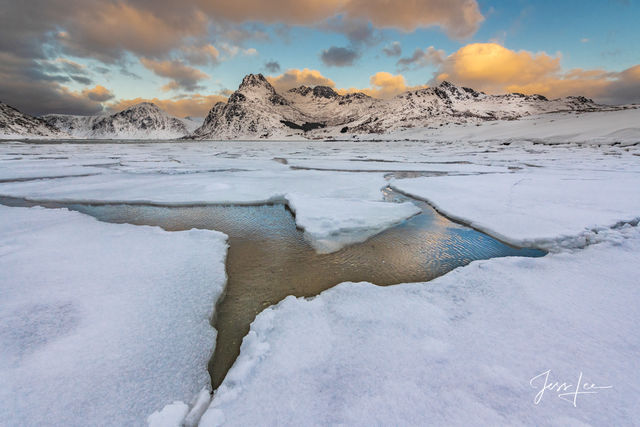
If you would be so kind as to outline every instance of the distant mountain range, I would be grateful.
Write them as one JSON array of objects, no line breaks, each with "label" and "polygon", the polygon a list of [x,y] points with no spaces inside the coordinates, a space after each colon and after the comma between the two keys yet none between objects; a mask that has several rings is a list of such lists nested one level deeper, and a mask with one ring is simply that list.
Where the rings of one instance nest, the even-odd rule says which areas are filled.
[{"label": "distant mountain range", "polygon": [[80,116],[53,114],[43,116],[41,119],[76,138],[94,139],[174,139],[183,137],[193,131],[199,124],[189,119],[180,119],[169,115],[153,103],[143,102],[112,115]]},{"label": "distant mountain range", "polygon": [[259,139],[305,139],[345,138],[353,134],[383,134],[405,129],[437,127],[450,123],[475,123],[498,120],[512,120],[529,115],[565,111],[597,111],[617,108],[598,104],[584,97],[568,97],[550,100],[540,95],[526,95],[515,93],[503,95],[490,95],[444,81],[437,86],[405,92],[390,99],[377,99],[360,92],[341,94],[326,86],[307,87],[301,86],[279,94],[262,74],[248,74],[226,103],[220,102],[214,105],[203,122],[189,117],[183,119],[171,116],[152,103],[141,103],[111,115],[83,116],[52,114],[37,118],[26,115],[7,105],[0,103],[0,138],[16,138],[23,137],[102,139],[175,139],[180,138],[204,140]]},{"label": "distant mountain range", "polygon": [[459,87],[445,81],[435,87],[409,91],[386,100],[373,98],[362,93],[351,93],[340,95],[331,88],[324,86],[309,87],[303,86],[280,93],[260,74],[251,74],[244,78],[238,90],[231,95],[227,103],[218,103],[211,109],[202,126],[193,133],[192,137],[198,139],[244,139],[283,138],[299,136],[310,138],[334,138],[350,134],[374,133],[381,134],[403,129],[421,127],[433,127],[448,123],[478,122],[493,120],[512,120],[528,115],[561,111],[592,111],[608,108],[583,97],[572,97],[550,100],[540,95],[509,94],[505,95],[488,95],[469,88]]}]

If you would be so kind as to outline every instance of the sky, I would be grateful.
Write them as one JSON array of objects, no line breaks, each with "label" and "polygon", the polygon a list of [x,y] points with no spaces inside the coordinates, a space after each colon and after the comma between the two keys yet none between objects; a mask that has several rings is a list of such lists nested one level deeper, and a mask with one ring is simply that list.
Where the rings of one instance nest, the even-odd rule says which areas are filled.
[{"label": "sky", "polygon": [[490,93],[539,93],[552,98],[579,94],[607,104],[640,103],[640,5],[635,0],[396,0],[7,0],[0,0],[0,100],[32,115],[55,113],[87,115],[116,112],[141,101],[152,101],[173,115],[203,117],[216,102],[225,101],[248,73],[263,73],[278,91],[302,85],[327,85],[340,92],[359,91],[384,99],[408,90],[436,85],[444,80]]}]

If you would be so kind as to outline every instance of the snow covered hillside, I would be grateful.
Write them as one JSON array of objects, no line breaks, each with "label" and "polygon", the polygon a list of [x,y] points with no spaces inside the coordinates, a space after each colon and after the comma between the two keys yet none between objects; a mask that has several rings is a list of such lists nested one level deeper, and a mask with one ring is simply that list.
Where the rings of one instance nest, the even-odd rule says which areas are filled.
[{"label": "snow covered hillside", "polygon": [[0,139],[21,138],[63,138],[68,137],[68,134],[49,124],[45,120],[27,115],[8,105],[0,102]]},{"label": "snow covered hillside", "polygon": [[169,115],[153,103],[143,102],[111,115],[87,116],[79,116],[55,114],[46,115],[42,117],[47,123],[60,129],[77,138],[92,139],[175,139],[183,137],[199,125],[191,119],[180,119]]},{"label": "snow covered hillside", "polygon": [[590,111],[607,110],[613,108],[595,104],[592,100],[582,97],[572,97],[550,100],[540,95],[509,94],[505,95],[488,95],[469,88],[458,87],[445,81],[436,87],[406,92],[388,100],[372,98],[362,93],[339,94],[329,87],[319,86],[313,88],[302,86],[279,94],[262,74],[250,74],[245,77],[238,89],[229,99],[227,103],[220,102],[213,107],[202,126],[193,133],[193,139],[215,139],[344,138],[353,134],[383,134],[404,129],[436,127],[449,123],[477,123],[500,120],[511,120],[530,115],[563,111]]}]

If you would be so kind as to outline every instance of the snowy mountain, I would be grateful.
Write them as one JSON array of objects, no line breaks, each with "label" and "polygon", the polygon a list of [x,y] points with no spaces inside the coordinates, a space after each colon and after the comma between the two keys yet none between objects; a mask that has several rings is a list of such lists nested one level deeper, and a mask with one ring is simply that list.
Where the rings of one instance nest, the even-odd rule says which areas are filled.
[{"label": "snowy mountain", "polygon": [[37,138],[41,137],[50,138],[64,138],[69,136],[57,128],[38,118],[27,115],[8,105],[0,102],[0,138]]},{"label": "snowy mountain", "polygon": [[593,111],[605,108],[584,97],[569,97],[551,100],[539,95],[508,94],[504,95],[488,95],[469,88],[459,87],[445,81],[435,87],[406,92],[387,100],[373,98],[362,93],[339,94],[329,87],[323,86],[310,87],[302,86],[280,94],[273,87],[261,74],[250,74],[244,78],[238,90],[232,94],[227,103],[218,103],[211,109],[202,126],[193,133],[192,137],[198,139],[251,139],[296,137],[311,138],[337,137],[341,134],[379,134],[416,127],[434,127],[449,123],[482,122],[492,120],[511,120],[534,114],[563,111]]},{"label": "snowy mountain", "polygon": [[153,103],[143,102],[111,115],[87,116],[80,116],[53,114],[42,116],[46,122],[78,138],[115,139],[166,139],[179,138],[186,135],[196,127],[192,121],[178,118],[169,115]]}]

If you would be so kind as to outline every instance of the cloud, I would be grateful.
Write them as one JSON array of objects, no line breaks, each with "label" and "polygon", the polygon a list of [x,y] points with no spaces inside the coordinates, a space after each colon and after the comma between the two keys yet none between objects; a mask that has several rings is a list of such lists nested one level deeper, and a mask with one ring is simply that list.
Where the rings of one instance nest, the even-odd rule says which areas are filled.
[{"label": "cloud", "polygon": [[382,49],[382,52],[387,56],[391,57],[400,56],[402,53],[402,48],[400,42],[396,41],[395,41],[390,44],[386,46]]},{"label": "cloud", "polygon": [[353,65],[354,61],[359,58],[359,54],[356,50],[349,48],[332,46],[328,49],[326,49],[321,52],[320,57],[324,64],[328,66],[344,67]]},{"label": "cloud", "polygon": [[396,2],[391,5],[388,0],[354,0],[346,2],[345,9],[348,17],[357,17],[370,20],[376,28],[396,28],[409,32],[421,27],[440,26],[448,36],[457,39],[467,38],[474,34],[484,19],[475,0],[435,0]]},{"label": "cloud", "polygon": [[279,72],[281,69],[281,68],[280,64],[276,61],[269,61],[264,64],[264,67],[268,72],[273,73]]},{"label": "cloud", "polygon": [[184,59],[191,64],[196,65],[200,65],[217,64],[219,61],[220,53],[217,48],[210,44],[206,44],[199,46],[183,46],[181,49]]},{"label": "cloud", "polygon": [[123,110],[133,105],[143,102],[151,102],[170,114],[177,117],[184,117],[188,116],[195,117],[205,117],[213,106],[218,102],[226,102],[227,96],[215,95],[191,94],[185,97],[176,97],[171,99],[145,98],[137,98],[120,100],[107,105],[110,112],[117,112]]},{"label": "cloud", "polygon": [[309,86],[316,86],[320,85],[324,86],[335,87],[335,82],[329,78],[325,77],[318,71],[306,68],[302,70],[296,69],[290,69],[283,73],[277,76],[268,76],[267,79],[274,87],[278,91],[285,91],[302,85]]},{"label": "cloud", "polygon": [[254,48],[248,48],[244,49],[237,45],[231,45],[227,43],[221,43],[220,46],[221,49],[225,54],[227,58],[232,58],[239,54],[242,54],[248,56],[253,56],[258,54],[258,51]]},{"label": "cloud", "polygon": [[346,18],[342,16],[331,18],[319,25],[318,28],[344,34],[354,46],[362,44],[369,45],[373,45],[379,43],[382,39],[382,35],[371,23],[366,20],[358,18]]},{"label": "cloud", "polygon": [[96,85],[94,88],[82,90],[82,94],[88,98],[93,101],[100,102],[104,102],[114,98],[113,93],[104,87],[100,85]]},{"label": "cloud", "polygon": [[102,104],[88,98],[85,94],[73,91],[61,84],[65,79],[47,74],[48,69],[36,61],[24,58],[5,52],[0,52],[0,100],[28,114],[37,115],[52,113],[61,113],[85,115],[96,114],[102,111]]},{"label": "cloud", "polygon": [[444,62],[446,55],[443,50],[436,50],[432,45],[424,50],[417,48],[410,57],[401,58],[396,62],[400,69],[405,70],[412,68],[425,67],[435,65],[440,65]]},{"label": "cloud", "polygon": [[101,2],[89,0],[84,4],[78,5],[77,9],[67,10],[69,17],[58,17],[57,25],[65,30],[57,34],[57,41],[69,52],[77,56],[93,57],[105,62],[116,62],[127,51],[135,54],[154,57],[164,55],[169,51],[184,44],[183,40],[189,37],[206,35],[208,19],[202,12],[193,9],[187,17],[184,13],[173,18],[158,15],[154,9],[145,9],[126,1],[110,2]]},{"label": "cloud", "polygon": [[163,87],[163,90],[172,90],[183,89],[189,91],[194,91],[204,88],[198,84],[200,81],[211,78],[207,74],[195,68],[185,65],[181,60],[157,61],[142,57],[140,60],[143,66],[152,71],[159,76],[173,79]]},{"label": "cloud", "polygon": [[407,91],[420,89],[428,87],[428,85],[407,86],[405,77],[400,74],[394,75],[388,72],[378,72],[370,77],[370,88],[357,88],[341,89],[337,92],[344,94],[344,93],[361,92],[376,98],[390,98],[394,96]]},{"label": "cloud", "polygon": [[553,98],[574,95],[583,95],[605,103],[619,103],[640,102],[640,65],[636,65],[620,72],[613,72],[602,70],[573,69],[566,71],[561,68],[561,55],[552,56],[542,52],[515,51],[494,43],[476,43],[467,45],[445,58],[440,65],[433,83],[448,79],[454,83],[491,93],[518,92],[528,94],[538,93]]},{"label": "cloud", "polygon": [[250,38],[268,39],[268,33],[260,28],[261,24],[303,25],[312,26],[326,25],[345,34],[352,42],[371,39],[373,29],[393,28],[408,32],[420,28],[439,26],[451,37],[460,38],[472,35],[484,19],[475,0],[429,0],[396,2],[391,7],[388,0],[277,0],[266,2],[262,0],[219,0],[215,1],[193,0],[124,0],[112,1],[90,0],[32,0],[27,2],[9,1],[3,3],[3,13],[0,17],[0,49],[31,58],[44,57],[43,45],[54,45],[75,56],[96,58],[107,63],[120,61],[126,52],[153,58],[165,57],[170,51],[195,42],[205,40],[210,33],[235,43]]}]

